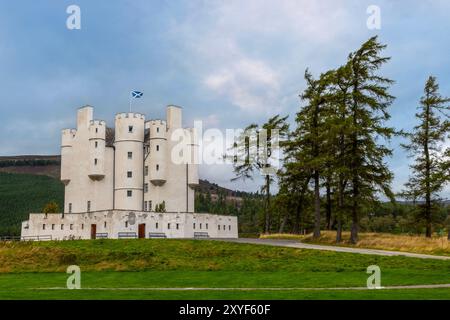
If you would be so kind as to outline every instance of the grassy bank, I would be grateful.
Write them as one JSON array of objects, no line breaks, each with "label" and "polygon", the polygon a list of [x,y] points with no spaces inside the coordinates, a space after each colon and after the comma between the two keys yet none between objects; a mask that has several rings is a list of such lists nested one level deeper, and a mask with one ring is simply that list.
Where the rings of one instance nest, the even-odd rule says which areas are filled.
[{"label": "grassy bank", "polygon": [[[326,298],[358,299],[443,298],[450,299],[450,289],[427,289],[351,291],[343,290],[334,291],[282,290],[271,291],[247,290],[222,291],[218,290],[156,291],[147,288],[327,288],[364,287],[368,276],[366,270],[369,265],[379,265],[382,272],[382,286],[450,283],[450,261],[446,261],[397,257],[389,257],[244,244],[201,240],[147,239],[143,240],[91,240],[79,241],[0,243],[0,299],[93,299],[214,299],[315,299]],[[80,265],[83,290],[56,290],[51,288],[65,288],[68,275],[64,271],[72,264]]]}]

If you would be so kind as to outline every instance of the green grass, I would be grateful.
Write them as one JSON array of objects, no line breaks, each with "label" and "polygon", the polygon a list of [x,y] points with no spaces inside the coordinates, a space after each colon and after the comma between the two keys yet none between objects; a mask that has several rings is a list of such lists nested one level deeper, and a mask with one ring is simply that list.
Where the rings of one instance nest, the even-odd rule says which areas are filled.
[{"label": "green grass", "polygon": [[450,299],[450,289],[367,290],[363,291],[312,291],[294,290],[272,291],[177,291],[121,290],[39,290],[35,288],[65,287],[68,275],[64,272],[69,264],[78,264],[81,268],[82,288],[153,288],[192,287],[225,288],[309,288],[362,287],[366,285],[366,266],[377,264],[382,270],[382,286],[450,283],[450,261],[409,258],[405,257],[389,257],[332,252],[199,240],[150,239],[146,240],[111,240],[11,243],[0,243],[0,299],[238,299],[446,299]]},{"label": "green grass", "polygon": [[58,180],[47,176],[27,174],[16,174],[0,172],[0,235],[5,236],[20,235],[21,222],[28,219],[29,212],[42,212],[43,207],[50,201],[56,201],[61,209],[63,204],[64,190],[64,185]]}]

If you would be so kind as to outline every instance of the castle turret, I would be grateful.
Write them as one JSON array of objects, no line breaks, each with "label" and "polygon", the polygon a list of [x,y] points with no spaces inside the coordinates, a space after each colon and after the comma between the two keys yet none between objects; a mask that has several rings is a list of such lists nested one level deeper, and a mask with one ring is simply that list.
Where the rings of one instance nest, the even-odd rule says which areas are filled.
[{"label": "castle turret", "polygon": [[132,210],[143,210],[143,189],[144,137],[145,115],[138,113],[121,113],[116,115],[115,120],[115,184],[114,188],[115,202],[115,209]]},{"label": "castle turret", "polygon": [[66,185],[68,185],[71,179],[72,156],[72,152],[73,142],[76,135],[76,129],[62,129],[61,148],[61,168],[60,177],[62,182]]},{"label": "castle turret", "polygon": [[199,184],[198,167],[198,154],[199,150],[198,137],[197,132],[195,128],[188,128],[187,131],[189,140],[187,150],[190,151],[190,158],[188,164],[188,183],[189,187],[194,188]]},{"label": "castle turret", "polygon": [[152,120],[147,122],[149,130],[149,153],[145,162],[148,169],[149,175],[149,180],[153,185],[157,186],[161,186],[166,182],[167,178],[167,154],[168,156],[167,147],[167,137],[166,122],[162,120]]},{"label": "castle turret", "polygon": [[105,159],[106,145],[105,141],[106,137],[106,121],[94,120],[90,122],[89,131],[89,177],[93,180],[102,180],[105,176]]}]

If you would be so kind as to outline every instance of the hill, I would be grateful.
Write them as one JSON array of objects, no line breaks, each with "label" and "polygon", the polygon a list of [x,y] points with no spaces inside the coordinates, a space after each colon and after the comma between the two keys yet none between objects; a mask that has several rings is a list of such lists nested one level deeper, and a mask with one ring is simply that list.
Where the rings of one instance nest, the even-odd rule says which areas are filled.
[{"label": "hill", "polygon": [[21,222],[27,219],[30,212],[41,212],[46,203],[55,200],[59,205],[61,209],[63,205],[64,187],[60,181],[48,176],[31,174],[19,174],[0,172],[0,236],[20,235],[20,230]]}]

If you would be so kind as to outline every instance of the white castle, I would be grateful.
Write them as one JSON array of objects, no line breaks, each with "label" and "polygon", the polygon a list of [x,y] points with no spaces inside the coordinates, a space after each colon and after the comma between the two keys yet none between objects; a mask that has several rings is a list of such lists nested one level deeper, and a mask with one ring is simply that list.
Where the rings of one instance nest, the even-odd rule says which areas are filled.
[{"label": "white castle", "polygon": [[172,105],[167,107],[167,120],[145,120],[145,115],[138,113],[120,113],[115,116],[115,129],[108,128],[105,121],[93,119],[93,107],[87,106],[78,109],[77,122],[77,129],[64,129],[62,133],[61,156],[61,180],[65,186],[64,212],[57,214],[31,213],[27,221],[22,222],[21,239],[40,240],[89,239],[102,238],[152,238],[157,237],[180,238],[210,237],[219,238],[236,238],[238,234],[237,217],[199,213],[194,213],[195,188],[198,184],[198,140],[194,128],[182,128],[182,108]]}]

